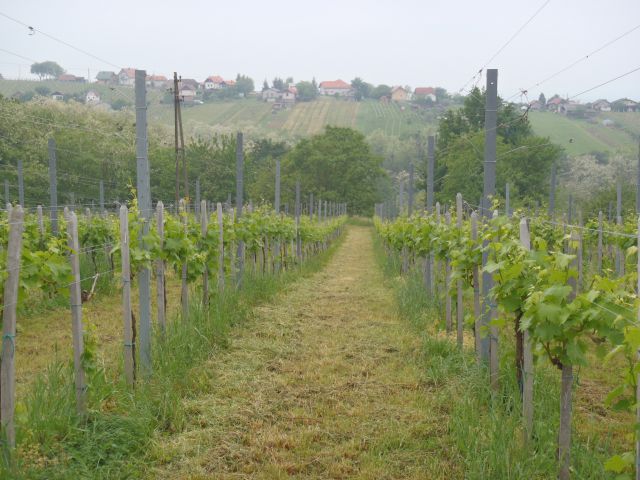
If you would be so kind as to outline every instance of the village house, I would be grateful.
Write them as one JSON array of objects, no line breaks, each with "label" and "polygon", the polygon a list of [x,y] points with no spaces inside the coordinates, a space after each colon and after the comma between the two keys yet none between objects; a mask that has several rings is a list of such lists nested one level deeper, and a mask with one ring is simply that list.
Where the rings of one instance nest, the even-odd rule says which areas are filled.
[{"label": "village house", "polygon": [[353,90],[350,84],[347,83],[340,79],[333,81],[322,81],[319,85],[319,93],[320,95],[348,97],[353,96]]},{"label": "village house", "polygon": [[212,76],[210,76],[203,82],[205,91],[206,90],[215,90],[223,88],[224,80],[222,77],[215,75]]},{"label": "village house", "polygon": [[611,103],[611,109],[616,112],[635,112],[639,110],[639,106],[638,102],[636,102],[628,98],[621,98]]},{"label": "village house", "polygon": [[96,75],[96,79],[97,83],[109,85],[116,84],[118,80],[118,77],[114,72],[110,71],[101,71]]},{"label": "village house", "polygon": [[601,112],[610,112],[611,110],[611,104],[605,99],[600,99],[593,102],[592,107],[593,110]]},{"label": "village house", "polygon": [[62,74],[57,77],[57,81],[64,82],[83,82],[86,80],[82,77],[80,77],[70,74],[66,73]]},{"label": "village house", "polygon": [[135,86],[135,68],[123,68],[118,74],[118,84],[126,86]]},{"label": "village house", "polygon": [[91,90],[86,93],[85,98],[85,104],[92,105],[96,105],[100,103],[100,95],[96,92],[92,90]]},{"label": "village house", "polygon": [[431,87],[416,87],[414,90],[414,97],[417,99],[425,99],[429,98],[432,102],[436,102],[435,88]]},{"label": "village house", "polygon": [[193,91],[197,91],[199,90],[201,86],[199,82],[198,82],[194,79],[184,79],[184,78],[180,80],[180,84],[182,87],[187,86],[192,87]]},{"label": "village house", "polygon": [[262,100],[266,102],[275,102],[279,97],[281,93],[279,90],[272,88],[269,88],[265,89],[261,92]]},{"label": "village house", "polygon": [[397,102],[406,102],[409,98],[409,94],[406,89],[400,86],[396,86],[392,88],[391,93],[391,100]]},{"label": "village house", "polygon": [[64,99],[64,94],[58,91],[56,91],[51,94],[51,98],[54,100],[59,101],[63,101]]},{"label": "village house", "polygon": [[179,95],[184,104],[191,104],[195,102],[196,96],[196,89],[192,85],[188,84],[182,84],[179,91]]},{"label": "village house", "polygon": [[548,100],[546,106],[548,111],[552,112],[557,113],[561,110],[561,106],[566,103],[566,100],[562,99],[560,96],[556,95],[555,96]]},{"label": "village house", "polygon": [[543,106],[541,102],[538,100],[534,100],[527,105],[523,105],[524,109],[527,110],[538,111],[542,110]]},{"label": "village house", "polygon": [[151,88],[165,88],[168,82],[168,80],[165,76],[161,75],[151,75],[146,77],[146,85]]}]

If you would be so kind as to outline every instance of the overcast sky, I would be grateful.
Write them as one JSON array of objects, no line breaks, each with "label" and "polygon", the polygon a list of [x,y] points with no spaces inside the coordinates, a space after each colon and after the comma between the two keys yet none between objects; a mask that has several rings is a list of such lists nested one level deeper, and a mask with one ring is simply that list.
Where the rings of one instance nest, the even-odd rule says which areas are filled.
[{"label": "overcast sky", "polygon": [[[157,74],[171,75],[174,70],[184,77],[201,80],[214,73],[230,79],[240,72],[251,76],[259,89],[264,78],[293,76],[296,81],[315,77],[318,81],[339,78],[349,81],[357,76],[375,84],[422,86],[441,86],[456,93],[543,4],[545,0],[445,0],[398,0],[383,2],[368,0],[328,0],[313,2],[282,0],[272,2],[249,0],[237,1],[87,0],[0,1],[1,12],[87,51],[119,67],[138,67]],[[552,0],[487,67],[499,69],[499,94],[506,98],[556,72],[639,24],[640,20],[640,0]],[[626,37],[530,92],[529,99],[543,91],[549,98],[553,93],[571,96],[640,66],[640,27]],[[89,68],[93,78],[98,70],[115,70],[114,66],[96,60],[39,34],[29,35],[26,28],[0,16],[0,47],[33,60],[55,60],[71,73],[86,76]],[[613,99],[626,96],[640,101],[640,71],[578,97],[584,101],[603,97]],[[0,72],[8,78],[28,77],[29,61],[0,51]]]}]

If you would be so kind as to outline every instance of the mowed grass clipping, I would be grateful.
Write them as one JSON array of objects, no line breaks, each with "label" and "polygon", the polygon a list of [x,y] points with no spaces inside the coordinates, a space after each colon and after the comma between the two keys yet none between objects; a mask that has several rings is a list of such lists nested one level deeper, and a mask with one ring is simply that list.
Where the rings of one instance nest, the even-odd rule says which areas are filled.
[{"label": "mowed grass clipping", "polygon": [[392,294],[374,260],[370,227],[354,226],[349,227],[347,238],[325,269],[289,287],[272,302],[256,308],[252,321],[233,331],[229,349],[205,364],[206,386],[202,393],[183,400],[183,406],[188,415],[186,428],[175,434],[157,436],[153,454],[159,464],[147,478],[222,479],[252,478],[377,479],[441,479],[462,478],[461,465],[454,461],[455,451],[447,441],[445,410],[435,411],[430,386],[425,383],[421,365],[421,340],[397,318]]}]

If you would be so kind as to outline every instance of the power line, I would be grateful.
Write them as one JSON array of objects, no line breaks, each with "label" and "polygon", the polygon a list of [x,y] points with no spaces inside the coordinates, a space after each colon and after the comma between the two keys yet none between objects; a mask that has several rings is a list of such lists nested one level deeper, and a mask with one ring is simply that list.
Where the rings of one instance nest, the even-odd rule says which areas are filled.
[{"label": "power line", "polygon": [[111,62],[80,48],[43,31],[36,28],[25,23],[2,12],[0,12],[0,16],[4,17],[14,22],[27,28],[31,34],[35,33],[39,33],[61,44],[66,46],[103,63],[107,64],[121,70],[121,67]]},{"label": "power line", "polygon": [[483,64],[480,68],[477,73],[472,76],[470,80],[467,81],[459,91],[463,91],[467,85],[473,81],[477,76],[481,74],[488,65],[510,44],[537,16],[550,2],[552,0],[546,0],[535,12],[499,49],[492,55],[490,59]]},{"label": "power line", "polygon": [[568,98],[570,100],[589,92],[620,79],[638,71],[640,71],[640,66],[629,71],[615,77],[599,84],[585,90]]},{"label": "power line", "polygon": [[587,60],[596,54],[625,37],[632,33],[640,28],[640,23],[629,30],[602,45],[596,49],[579,58],[568,65],[564,67],[540,81],[526,88],[521,90],[508,98],[507,100],[510,100],[518,95],[525,94],[532,88],[538,87],[544,83],[554,78],[572,68],[576,65]]},{"label": "power line", "polygon": [[30,62],[37,63],[37,61],[28,57],[26,57],[17,53],[7,50],[3,48],[0,48],[0,51],[4,52]]}]

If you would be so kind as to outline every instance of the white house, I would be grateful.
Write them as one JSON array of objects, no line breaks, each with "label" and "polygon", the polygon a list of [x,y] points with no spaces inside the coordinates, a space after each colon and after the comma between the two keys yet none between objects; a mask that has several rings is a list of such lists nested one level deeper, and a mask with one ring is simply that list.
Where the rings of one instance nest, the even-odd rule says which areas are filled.
[{"label": "white house", "polygon": [[319,84],[319,91],[320,95],[325,95],[332,96],[336,95],[341,96],[353,96],[353,90],[350,84],[347,83],[340,79],[333,81],[324,81]]},{"label": "white house", "polygon": [[205,90],[214,90],[223,88],[225,82],[223,78],[219,76],[215,75],[211,76],[209,76],[204,82],[204,86]]},{"label": "white house", "polygon": [[268,89],[263,90],[261,94],[262,95],[262,99],[267,102],[275,102],[279,97],[281,92],[276,89],[272,88],[268,88]]},{"label": "white house", "polygon": [[610,112],[611,110],[611,104],[605,99],[600,99],[593,102],[592,106],[593,110],[603,112]]},{"label": "white house", "polygon": [[56,91],[51,94],[51,98],[54,100],[59,101],[63,101],[64,99],[64,94],[58,91]]},{"label": "white house", "polygon": [[118,84],[126,86],[135,86],[135,68],[123,68],[118,74]]},{"label": "white house", "polygon": [[100,103],[100,97],[98,93],[92,90],[91,90],[86,93],[85,100],[85,104],[91,105],[95,105]]},{"label": "white house", "polygon": [[184,103],[193,103],[196,98],[196,90],[190,85],[182,85],[180,89],[179,94],[180,97]]}]

